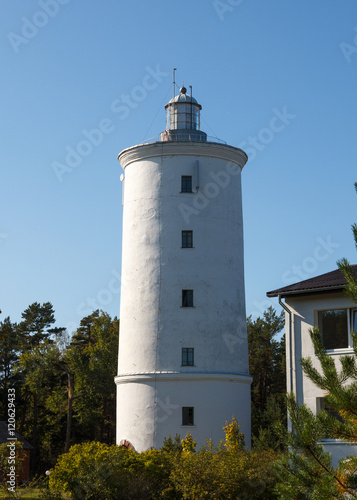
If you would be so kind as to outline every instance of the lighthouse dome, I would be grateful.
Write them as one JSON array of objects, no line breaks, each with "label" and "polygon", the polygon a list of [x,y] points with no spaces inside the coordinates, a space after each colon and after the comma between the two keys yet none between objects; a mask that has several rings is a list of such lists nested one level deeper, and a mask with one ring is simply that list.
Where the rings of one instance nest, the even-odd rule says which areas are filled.
[{"label": "lighthouse dome", "polygon": [[192,95],[186,94],[186,87],[181,87],[180,94],[175,96],[165,105],[166,113],[166,126],[165,131],[161,133],[159,137],[160,141],[191,141],[206,142],[207,138],[207,134],[200,130],[200,111],[202,107]]},{"label": "lighthouse dome", "polygon": [[[165,108],[170,105],[172,104],[181,103],[185,103],[194,104],[200,108],[198,109],[202,109],[201,105],[198,104],[197,100],[190,95],[185,92],[183,94],[181,91],[181,93],[172,98],[166,105]],[[184,87],[179,90],[185,89]]]}]

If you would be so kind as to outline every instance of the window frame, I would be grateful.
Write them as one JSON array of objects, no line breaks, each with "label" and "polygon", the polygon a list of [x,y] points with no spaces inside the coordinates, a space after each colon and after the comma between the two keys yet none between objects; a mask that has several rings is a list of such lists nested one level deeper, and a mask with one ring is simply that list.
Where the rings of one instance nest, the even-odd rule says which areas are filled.
[{"label": "window frame", "polygon": [[194,413],[194,407],[182,407],[182,426],[195,426]]},{"label": "window frame", "polygon": [[[181,175],[181,193],[193,193],[192,188],[192,175]],[[188,183],[190,188],[191,189],[187,189],[187,183]],[[188,182],[188,178],[189,180],[189,184]],[[185,182],[184,180],[185,178]]]},{"label": "window frame", "polygon": [[344,422],[343,418],[341,416],[338,412],[338,411],[329,406],[326,401],[326,397],[317,397],[316,408],[316,414],[324,410],[331,416],[337,419],[340,423]]},{"label": "window frame", "polygon": [[354,315],[356,318],[356,324],[357,322],[357,308],[353,307],[331,307],[333,308],[319,309],[315,311],[315,325],[319,328],[321,337],[324,347],[325,347],[323,340],[323,332],[321,331],[319,319],[319,314],[324,312],[333,311],[345,310],[347,314],[347,347],[338,347],[325,349],[327,353],[338,353],[336,354],[347,352],[351,352],[353,349],[353,341],[352,337],[353,327],[353,323]]},{"label": "window frame", "polygon": [[[187,249],[188,248],[193,248],[193,230],[182,230],[181,235],[181,248]],[[184,234],[185,236],[185,241],[186,245],[184,245]],[[190,245],[187,244],[188,240],[189,240]],[[187,237],[190,236],[190,238]]]},{"label": "window frame", "polygon": [[181,366],[194,366],[194,348],[190,347],[186,347],[181,349]]},{"label": "window frame", "polygon": [[[182,289],[182,298],[181,307],[184,308],[192,308],[194,307],[193,290],[194,289]],[[192,293],[187,293],[190,292]]]}]

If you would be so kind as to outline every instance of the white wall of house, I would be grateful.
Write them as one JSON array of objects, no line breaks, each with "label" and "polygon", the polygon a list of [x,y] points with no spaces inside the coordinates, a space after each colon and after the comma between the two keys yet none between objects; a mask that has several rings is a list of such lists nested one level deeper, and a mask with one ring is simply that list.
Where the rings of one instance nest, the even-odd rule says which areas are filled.
[{"label": "white wall of house", "polygon": [[[314,352],[313,345],[310,338],[309,330],[318,325],[318,311],[338,309],[356,309],[356,305],[342,292],[333,293],[313,294],[298,297],[290,296],[285,298],[285,303],[292,312],[292,322],[291,335],[289,331],[289,315],[285,313],[286,327],[286,347],[287,381],[288,391],[292,387],[299,404],[305,404],[316,414],[319,409],[320,399],[325,396],[324,391],[317,387],[313,383],[303,372],[300,363],[301,357],[311,357],[313,364],[317,369],[321,370],[319,362]],[[335,464],[339,458],[352,454],[357,454],[357,446],[352,446],[333,441],[325,441],[324,445],[326,450],[332,452]],[[353,354],[353,349],[351,347],[342,349],[328,350],[329,354],[335,359],[337,368],[340,368],[339,360],[342,355]]]}]

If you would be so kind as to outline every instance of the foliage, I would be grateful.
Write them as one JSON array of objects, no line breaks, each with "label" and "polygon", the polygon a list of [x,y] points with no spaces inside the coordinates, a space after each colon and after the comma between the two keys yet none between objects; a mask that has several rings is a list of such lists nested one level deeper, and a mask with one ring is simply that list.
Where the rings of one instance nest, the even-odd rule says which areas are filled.
[{"label": "foliage", "polygon": [[245,499],[271,499],[275,498],[273,491],[276,479],[272,469],[272,463],[277,456],[273,451],[261,452],[249,452],[244,446],[244,435],[240,432],[238,421],[234,417],[231,422],[226,424],[224,428],[226,436],[224,443],[220,443],[217,448],[210,441],[196,453],[192,450],[182,453],[171,474],[171,479],[176,489],[184,499],[234,499],[238,498]]},{"label": "foliage", "polygon": [[348,483],[343,477],[344,462],[338,468],[334,468],[331,462],[331,455],[324,451],[320,441],[326,437],[326,421],[332,418],[325,412],[319,412],[316,416],[304,405],[297,405],[294,396],[290,395],[288,399],[289,414],[295,433],[288,433],[285,429],[280,428],[281,435],[289,447],[289,452],[276,463],[276,469],[280,478],[277,488],[282,498],[301,499],[308,499],[341,498],[349,490]]},{"label": "foliage", "polygon": [[[346,443],[357,444],[357,331],[353,334],[354,354],[339,357],[339,368],[337,368],[335,358],[326,353],[318,328],[314,328],[309,332],[320,368],[316,369],[310,357],[301,360],[303,371],[314,384],[324,391],[326,401],[329,407],[334,411],[335,415],[323,410],[314,415],[306,405],[298,406],[292,393],[287,399],[289,414],[294,432],[289,434],[280,426],[281,437],[289,447],[289,452],[286,457],[278,461],[276,467],[282,479],[276,487],[282,498],[301,499],[330,499],[357,498],[357,456],[341,459],[336,467],[332,463],[330,454],[325,452],[320,442],[324,439],[336,439]],[[343,258],[338,264],[346,279],[347,284],[346,293],[357,304],[357,280],[347,260]],[[357,225],[353,225],[352,228],[357,248]]]},{"label": "foliage", "polygon": [[182,451],[184,453],[192,453],[194,452],[197,445],[197,444],[190,433],[186,435],[186,437],[181,441]]},{"label": "foliage", "polygon": [[22,314],[23,319],[18,326],[18,333],[21,339],[22,346],[29,348],[36,346],[40,342],[49,338],[51,334],[50,327],[55,321],[54,312],[52,304],[48,302],[42,304],[35,302],[28,307]]},{"label": "foliage", "polygon": [[21,379],[21,386],[16,395],[17,399],[16,403],[18,419],[22,424],[19,430],[33,445],[33,458],[35,466],[46,466],[46,462],[51,461],[61,450],[61,440],[63,440],[63,426],[65,422],[65,394],[62,390],[64,379],[56,363],[61,355],[56,343],[46,338],[30,349],[23,350],[14,371]]},{"label": "foliage", "polygon": [[17,378],[14,373],[14,367],[18,359],[18,350],[19,338],[17,332],[17,326],[11,322],[9,316],[0,323],[0,420],[5,420],[7,412],[7,393],[9,387],[15,387],[17,382]]},{"label": "foliage", "polygon": [[[346,289],[346,293],[351,299],[355,303],[357,303],[357,277],[353,272],[349,263],[347,259],[343,258],[338,261],[337,264],[345,278],[347,283]],[[351,227],[352,227],[352,231],[354,239],[356,250],[357,248],[357,223],[353,223]],[[357,193],[357,182],[354,184]]]},{"label": "foliage", "polygon": [[242,451],[245,447],[245,443],[244,434],[240,430],[240,426],[238,422],[236,417],[234,416],[231,422],[227,422],[223,428],[225,432],[225,441],[224,445],[229,452],[237,452]]},{"label": "foliage", "polygon": [[166,452],[151,450],[140,454],[135,451],[113,445],[93,442],[72,446],[69,452],[60,456],[56,465],[50,476],[50,489],[62,489],[70,493],[73,500],[91,499],[100,500],[114,500],[139,498],[143,500],[156,497],[157,492],[161,492],[160,498],[175,498],[168,482],[172,464]]},{"label": "foliage", "polygon": [[182,452],[182,446],[180,436],[176,434],[174,439],[173,440],[170,434],[169,434],[168,438],[164,439],[163,445],[160,450],[166,452],[176,454],[178,454]]},{"label": "foliage", "polygon": [[94,311],[91,315],[83,318],[77,331],[74,335],[70,344],[63,358],[63,362],[74,375],[74,395],[73,408],[75,416],[75,429],[87,439],[103,441],[110,443],[114,443],[115,416],[116,402],[115,398],[116,394],[114,379],[117,368],[118,342],[119,323],[117,319],[112,320],[107,313]]},{"label": "foliage", "polygon": [[112,498],[126,498],[120,493],[128,488],[128,473],[125,469],[130,467],[135,460],[134,456],[135,452],[114,446],[94,442],[71,446],[69,452],[60,456],[55,467],[51,472],[50,477],[50,489],[61,490],[71,493],[73,500],[91,499],[102,500],[108,500]]},{"label": "foliage", "polygon": [[16,466],[16,473],[22,472],[22,463],[24,459],[21,455],[21,451],[23,450],[23,445],[20,441],[16,441],[15,444],[16,459],[15,457],[16,462],[14,465],[11,460],[9,464],[10,457],[9,446],[8,448],[9,442],[1,443],[0,446],[0,485],[4,486],[7,490],[7,486],[6,481],[9,479],[6,474],[8,474],[10,470],[9,468],[11,464]]},{"label": "foliage", "polygon": [[252,441],[254,449],[277,449],[281,445],[274,429],[275,420],[285,421],[286,417],[285,397],[286,389],[285,350],[285,336],[279,340],[275,339],[284,326],[284,314],[277,315],[273,308],[269,307],[264,313],[262,318],[258,317],[254,322],[250,315],[247,319],[247,326],[249,349],[249,357],[250,373],[253,378],[251,389],[252,411]]},{"label": "foliage", "polygon": [[50,489],[61,489],[71,494],[73,500],[82,499],[110,500],[115,499],[204,499],[276,499],[273,490],[276,480],[271,466],[277,455],[272,451],[251,453],[244,446],[244,440],[237,419],[225,424],[226,439],[216,447],[209,441],[206,446],[195,452],[196,444],[190,434],[180,441],[177,435],[174,440],[169,436],[160,450],[150,450],[141,453],[121,447],[107,445],[102,443],[88,443],[72,446],[68,453],[61,455],[50,476]]},{"label": "foliage", "polygon": [[0,420],[7,420],[7,391],[9,387],[16,389],[16,430],[32,444],[32,474],[45,470],[54,465],[59,454],[69,448],[70,442],[76,443],[89,439],[114,443],[115,415],[115,388],[114,377],[116,373],[117,361],[119,324],[118,320],[101,311],[96,311],[82,320],[80,326],[70,342],[64,328],[54,327],[55,320],[54,309],[50,302],[40,303],[34,302],[22,314],[22,321],[17,325],[12,323],[8,317],[0,325]]},{"label": "foliage", "polygon": [[40,496],[40,500],[62,500],[63,498],[62,494],[58,491],[52,491],[48,489],[43,489],[41,492]]}]

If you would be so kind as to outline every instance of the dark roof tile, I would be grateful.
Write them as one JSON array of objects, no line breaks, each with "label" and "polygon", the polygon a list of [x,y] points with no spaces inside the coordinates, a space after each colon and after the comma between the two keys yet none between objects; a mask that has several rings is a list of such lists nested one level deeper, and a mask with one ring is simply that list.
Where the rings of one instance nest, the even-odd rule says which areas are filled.
[{"label": "dark roof tile", "polygon": [[[268,297],[275,297],[279,295],[283,297],[290,295],[305,295],[309,293],[313,293],[337,290],[343,290],[346,285],[346,281],[339,268],[328,273],[309,279],[278,289],[266,293]],[[357,278],[357,265],[351,265],[353,271]]]}]

